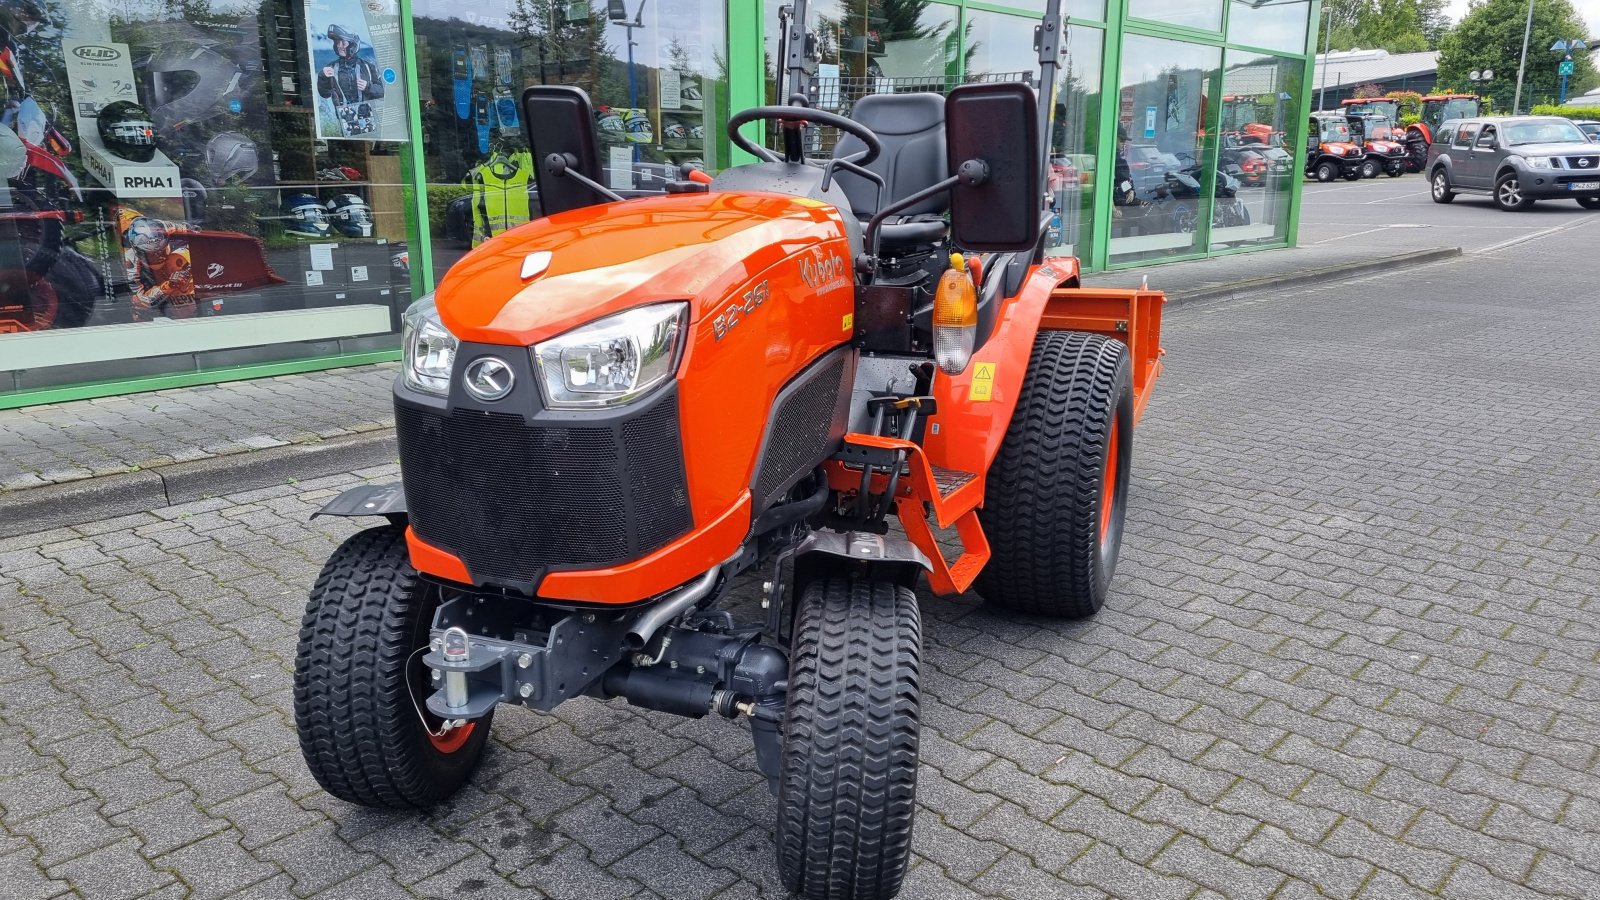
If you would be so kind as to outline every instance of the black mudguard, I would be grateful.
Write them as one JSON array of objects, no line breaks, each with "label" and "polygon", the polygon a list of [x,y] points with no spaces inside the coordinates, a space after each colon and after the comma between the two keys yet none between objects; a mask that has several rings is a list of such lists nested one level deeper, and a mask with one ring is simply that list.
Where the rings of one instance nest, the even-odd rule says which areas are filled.
[{"label": "black mudguard", "polygon": [[331,500],[310,518],[325,516],[347,517],[382,516],[399,525],[409,524],[405,494],[401,482],[383,484],[367,484],[348,489]]}]

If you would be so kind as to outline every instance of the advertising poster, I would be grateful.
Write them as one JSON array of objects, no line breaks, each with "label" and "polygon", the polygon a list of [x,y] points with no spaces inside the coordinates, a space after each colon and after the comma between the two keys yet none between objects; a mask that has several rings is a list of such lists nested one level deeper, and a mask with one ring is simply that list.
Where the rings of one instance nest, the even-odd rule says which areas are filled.
[{"label": "advertising poster", "polygon": [[399,141],[407,139],[403,89],[398,76],[402,58],[400,13],[396,0],[306,0],[310,84],[315,86],[317,134],[322,138],[373,141]]}]

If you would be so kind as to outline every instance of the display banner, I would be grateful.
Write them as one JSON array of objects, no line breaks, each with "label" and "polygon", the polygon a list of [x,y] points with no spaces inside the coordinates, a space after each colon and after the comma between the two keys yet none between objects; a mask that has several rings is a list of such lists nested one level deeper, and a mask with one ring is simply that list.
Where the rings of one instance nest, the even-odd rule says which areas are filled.
[{"label": "display banner", "polygon": [[401,24],[397,0],[305,0],[310,82],[314,86],[317,133],[322,138],[373,141],[400,141],[408,139],[403,85],[398,82],[402,61]]}]

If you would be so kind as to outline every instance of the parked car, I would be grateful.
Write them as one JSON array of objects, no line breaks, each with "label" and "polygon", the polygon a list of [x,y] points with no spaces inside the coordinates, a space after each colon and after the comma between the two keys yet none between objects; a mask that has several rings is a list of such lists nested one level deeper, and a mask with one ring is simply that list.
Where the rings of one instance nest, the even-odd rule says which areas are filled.
[{"label": "parked car", "polygon": [[1600,121],[1588,120],[1574,120],[1574,124],[1592,141],[1600,142]]},{"label": "parked car", "polygon": [[1449,203],[1461,192],[1489,193],[1500,208],[1509,211],[1527,210],[1537,199],[1573,199],[1587,209],[1600,209],[1600,150],[1573,121],[1554,116],[1520,116],[1516,117],[1468,118],[1443,122],[1430,146],[1426,169],[1434,202]]}]

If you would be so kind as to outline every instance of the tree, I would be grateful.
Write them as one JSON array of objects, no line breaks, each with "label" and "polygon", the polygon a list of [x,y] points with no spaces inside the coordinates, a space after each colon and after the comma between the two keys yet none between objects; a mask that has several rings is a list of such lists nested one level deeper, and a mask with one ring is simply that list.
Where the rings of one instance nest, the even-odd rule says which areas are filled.
[{"label": "tree", "polygon": [[[1526,0],[1478,0],[1461,22],[1443,38],[1438,70],[1439,89],[1463,89],[1471,87],[1466,75],[1471,71],[1490,67],[1496,74],[1495,81],[1503,94],[1515,82],[1522,46],[1527,11]],[[1556,39],[1587,35],[1587,25],[1568,0],[1533,0],[1533,20],[1522,96],[1524,110],[1537,102],[1556,99],[1559,91],[1558,54],[1547,50]],[[1586,53],[1574,54],[1575,74],[1569,81],[1569,92],[1593,82],[1596,71]]]},{"label": "tree", "polygon": [[1449,26],[1449,20],[1444,14],[1445,0],[1329,0],[1324,9],[1330,9],[1332,24],[1327,43],[1332,50],[1365,49],[1383,49],[1393,53],[1425,51],[1436,47],[1436,42]]}]

